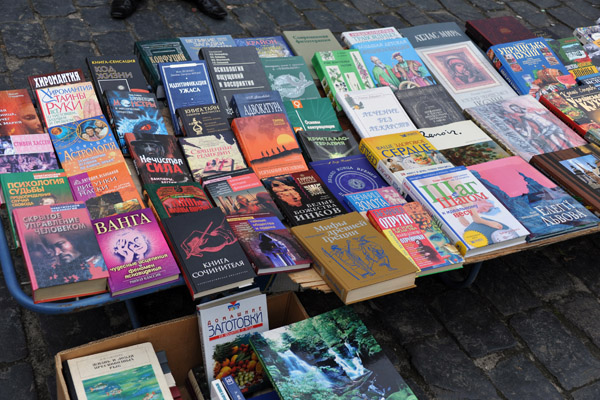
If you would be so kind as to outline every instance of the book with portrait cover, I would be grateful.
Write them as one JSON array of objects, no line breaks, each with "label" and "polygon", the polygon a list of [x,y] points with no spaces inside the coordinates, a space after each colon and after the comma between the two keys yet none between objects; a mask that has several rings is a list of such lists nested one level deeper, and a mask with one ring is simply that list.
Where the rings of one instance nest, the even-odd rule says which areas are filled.
[{"label": "book with portrait cover", "polygon": [[212,208],[212,204],[208,199],[200,184],[193,182],[188,183],[162,184],[149,184],[144,186],[145,193],[147,197],[149,206],[155,213],[160,221],[179,214],[191,213],[210,208]]},{"label": "book with portrait cover", "polygon": [[152,211],[148,208],[92,220],[92,224],[109,273],[108,283],[112,297],[156,286],[176,280],[179,276],[179,269]]},{"label": "book with portrait cover", "polygon": [[293,234],[309,253],[315,262],[315,268],[332,289],[344,303],[348,304],[388,294],[413,287],[418,268],[390,244],[388,240],[357,212],[353,212],[325,220],[290,228]]},{"label": "book with portrait cover", "polygon": [[218,208],[212,208],[201,211],[173,216],[162,221],[166,232],[169,243],[181,269],[190,293],[195,300],[207,295],[246,286],[253,282],[255,274],[236,237],[226,221],[225,214]]},{"label": "book with portrait cover", "polygon": [[271,89],[279,92],[283,100],[303,100],[321,98],[320,94],[314,80],[312,79],[310,71],[303,57],[299,56],[289,56],[285,57],[262,58],[260,59],[270,84]]},{"label": "book with portrait cover", "polygon": [[82,82],[86,80],[83,72],[81,69],[77,68],[78,69],[58,71],[45,74],[31,75],[27,78],[31,89],[34,94],[37,89],[73,83]]},{"label": "book with portrait cover", "polygon": [[356,211],[365,217],[366,217],[368,211],[370,210],[405,204],[407,202],[401,194],[391,186],[384,187],[360,192],[344,194],[343,198],[345,203],[352,211]]},{"label": "book with portrait cover", "polygon": [[267,90],[265,91],[259,91],[248,93],[233,94],[231,100],[230,104],[233,110],[235,118],[277,113],[285,113],[282,98],[278,91],[272,90]]},{"label": "book with portrait cover", "polygon": [[102,116],[100,104],[92,83],[90,82],[80,82],[71,84],[49,87],[36,90],[37,103],[45,126],[49,132],[52,127],[71,123],[92,117]]},{"label": "book with portrait cover", "polygon": [[161,135],[126,133],[125,136],[126,143],[133,160],[134,165],[143,185],[153,183],[178,183],[191,182],[193,178],[175,137],[171,135]]},{"label": "book with portrait cover", "polygon": [[317,98],[319,99],[300,100],[284,101],[285,110],[292,129],[296,132],[310,130],[342,131],[339,121],[331,103],[327,98]]},{"label": "book with portrait cover", "polygon": [[247,163],[260,179],[285,173],[304,171],[308,169],[305,163],[297,141],[284,113],[274,113],[247,117],[235,118],[231,125]]},{"label": "book with portrait cover", "polygon": [[184,136],[190,137],[207,135],[211,135],[221,137],[230,143],[235,143],[235,138],[229,122],[226,111],[218,104],[182,107],[176,110],[177,121]]},{"label": "book with portrait cover", "polygon": [[296,271],[309,268],[312,261],[310,257],[279,219],[272,214],[263,213],[238,216],[227,216],[227,221],[252,264],[257,275]]},{"label": "book with portrait cover", "polygon": [[462,110],[450,96],[444,87],[439,85],[415,88],[408,90],[399,90],[394,93],[396,97],[417,128],[422,128],[435,127],[459,121],[465,120]]},{"label": "book with portrait cover", "polygon": [[37,134],[26,134],[20,135],[0,136],[0,173],[36,171],[40,171],[59,168],[58,162],[51,139],[47,133],[39,133]]},{"label": "book with portrait cover", "polygon": [[193,137],[180,137],[179,141],[191,172],[196,182],[201,182],[206,178],[215,175],[227,173],[247,168],[244,158],[239,149],[237,143],[230,144],[223,138],[210,135],[204,135]]},{"label": "book with portrait cover", "polygon": [[259,57],[263,58],[284,57],[289,57],[293,56],[292,50],[282,36],[269,36],[267,37],[237,38],[233,38],[237,46],[251,46],[257,49]]},{"label": "book with portrait cover", "polygon": [[326,219],[345,213],[345,209],[333,195],[317,173],[313,170],[306,171],[266,178],[262,181],[270,193],[277,205],[284,213],[289,224],[293,226],[314,222]]},{"label": "book with portrait cover", "polygon": [[30,96],[26,89],[17,89],[13,90],[0,90],[0,136],[7,136],[29,134],[37,134],[45,132],[42,125]]},{"label": "book with portrait cover", "polygon": [[185,48],[191,60],[199,60],[199,53],[202,48],[207,47],[235,47],[236,45],[231,35],[227,34],[223,34],[221,35],[198,36],[184,37],[179,37],[179,39]]},{"label": "book with portrait cover", "polygon": [[301,130],[295,133],[305,158],[309,162],[338,158],[361,154],[358,148],[358,143],[350,130],[339,131],[323,130]]},{"label": "book with portrait cover", "polygon": [[386,40],[391,39],[401,38],[402,36],[395,27],[389,26],[391,27],[378,28],[343,32],[340,36],[343,43],[349,48],[355,44],[360,43]]},{"label": "book with portrait cover", "polygon": [[311,73],[313,79],[318,79],[317,75],[314,70],[312,63],[313,54],[318,51],[329,51],[342,50],[342,47],[335,37],[329,29],[315,29],[311,30],[289,31],[282,31],[283,36],[293,51],[293,54],[303,57]]},{"label": "book with portrait cover", "polygon": [[31,282],[34,303],[38,303],[83,296],[106,292],[108,272],[95,236],[87,208],[82,202],[69,202],[60,204],[35,206],[14,209],[13,215],[26,266]]},{"label": "book with portrait cover", "polygon": [[513,16],[498,16],[500,17],[478,19],[465,21],[465,32],[483,51],[487,51],[490,46],[522,40],[535,38],[537,36],[523,25],[518,19]]}]

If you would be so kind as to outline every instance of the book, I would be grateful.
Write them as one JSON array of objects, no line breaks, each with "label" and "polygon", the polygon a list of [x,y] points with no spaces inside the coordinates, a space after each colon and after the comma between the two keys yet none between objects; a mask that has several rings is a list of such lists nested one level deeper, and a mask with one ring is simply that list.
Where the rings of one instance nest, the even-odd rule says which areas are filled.
[{"label": "book", "polygon": [[207,177],[239,170],[247,168],[244,158],[239,149],[236,143],[230,144],[223,138],[210,135],[204,135],[193,137],[183,137],[179,138],[179,142],[186,159],[191,172],[196,182],[201,182]]},{"label": "book", "polygon": [[338,92],[336,95],[337,102],[342,108],[361,138],[366,138],[414,130],[416,127],[400,104],[392,91],[389,87],[376,87],[378,88],[368,89],[352,92]]},{"label": "book", "polygon": [[226,111],[218,104],[182,107],[176,110],[177,121],[184,136],[192,137],[197,136],[209,135],[221,137],[231,144],[235,143],[235,137],[231,130]]},{"label": "book", "polygon": [[351,48],[358,49],[361,55],[373,81],[377,87],[387,86],[394,91],[435,85],[436,83],[433,77],[416,52],[407,38],[391,39],[365,42],[354,44]]},{"label": "book", "polygon": [[284,103],[285,111],[291,126],[294,132],[313,130],[342,131],[339,121],[333,108],[330,100],[326,98],[319,98],[317,99],[285,101]]},{"label": "book", "polygon": [[269,81],[271,90],[277,90],[281,96],[282,100],[299,100],[316,99],[321,97],[313,79],[311,77],[310,71],[304,59],[300,56],[288,56],[284,57],[264,57],[260,59]]},{"label": "book", "polygon": [[341,205],[348,211],[350,211],[349,207],[344,204],[343,195],[346,194],[388,186],[378,173],[369,163],[368,159],[363,155],[357,155],[334,159],[311,162],[310,167],[317,173]]},{"label": "book", "polygon": [[451,163],[456,166],[464,165],[466,166],[478,164],[497,159],[511,156],[471,120],[466,120],[445,125],[420,129],[419,132]]},{"label": "book", "polygon": [[464,257],[469,257],[524,243],[529,232],[483,184],[465,166],[461,166],[427,173],[406,177],[404,184],[413,200],[420,201],[438,222],[447,236],[453,241]]},{"label": "book", "polygon": [[230,399],[221,380],[213,380],[210,384],[210,391],[211,399],[218,400],[230,400]]},{"label": "book", "polygon": [[341,40],[348,48],[357,43],[370,42],[377,41],[400,38],[402,37],[395,27],[390,26],[390,27],[379,28],[359,30],[343,32],[340,36]]},{"label": "book", "polygon": [[33,93],[38,89],[55,86],[85,81],[86,79],[83,72],[79,67],[78,69],[58,71],[45,74],[33,75],[28,76],[29,85]]},{"label": "book", "polygon": [[255,276],[254,272],[237,239],[226,222],[225,215],[219,208],[211,208],[205,210],[173,216],[162,221],[170,246],[179,265],[193,299],[196,300],[208,295],[231,289],[240,288],[251,284]]},{"label": "book", "polygon": [[312,170],[299,172],[267,178],[263,180],[265,186],[275,201],[277,205],[283,212],[289,224],[293,226],[314,222],[326,219],[345,213],[345,209],[333,195],[316,172]]},{"label": "book", "polygon": [[358,149],[358,143],[350,130],[339,131],[323,130],[301,130],[296,132],[296,136],[307,162],[324,160],[362,154]]},{"label": "book", "polygon": [[304,249],[291,235],[289,231],[278,218],[271,214],[263,213],[238,216],[228,216],[227,220],[247,256],[253,265],[256,274],[260,275],[296,271],[309,268],[312,261]]},{"label": "book", "polygon": [[100,115],[92,118],[83,119],[78,121],[52,127],[49,131],[56,153],[63,169],[70,176],[91,170],[96,168],[124,163],[124,159],[111,130],[104,116]]},{"label": "book", "polygon": [[574,28],[573,35],[583,44],[592,43],[600,39],[600,25],[593,25],[591,26]]},{"label": "book", "polygon": [[236,383],[243,394],[250,394],[264,387],[267,379],[263,370],[257,360],[257,356],[249,344],[249,336],[253,333],[267,331],[269,327],[268,313],[265,293],[261,294],[257,287],[197,305],[197,312],[205,376],[203,381],[209,383],[215,379],[220,380],[226,377],[231,377]]},{"label": "book", "polygon": [[105,217],[130,211],[138,210],[145,207],[141,197],[137,189],[127,166],[125,162],[98,168],[68,177],[68,181],[72,191],[74,200],[85,202],[92,219],[96,219]]},{"label": "book", "polygon": [[555,40],[546,41],[561,62],[573,77],[576,78],[596,73],[598,73],[597,66],[593,64],[591,59],[587,54],[578,39],[572,36]]},{"label": "book", "polygon": [[496,68],[516,92],[521,95],[530,94],[539,99],[543,94],[564,89],[575,85],[574,79],[552,50],[544,38],[535,38],[491,46],[487,51],[488,56]]},{"label": "book", "polygon": [[0,136],[8,136],[28,134],[37,134],[45,132],[43,128],[30,96],[26,89],[18,89],[14,90],[0,90]]},{"label": "book", "polygon": [[284,218],[267,190],[258,178],[255,173],[250,170],[242,170],[228,174],[207,179],[204,183],[204,188],[216,205],[227,215],[239,215],[259,213],[270,213],[276,216],[280,219]]},{"label": "book", "polygon": [[260,179],[285,173],[299,172],[308,169],[305,163],[297,141],[284,113],[275,113],[245,117],[235,118],[231,125],[247,163]]},{"label": "book", "polygon": [[400,104],[417,128],[422,128],[435,127],[465,120],[462,111],[443,86],[439,85],[433,85],[406,90],[399,90],[394,93]]},{"label": "book", "polygon": [[360,192],[345,194],[343,197],[345,204],[349,207],[351,211],[357,211],[366,218],[367,211],[376,209],[405,204],[406,200],[391,186],[379,188]]},{"label": "book", "polygon": [[191,182],[193,178],[175,137],[170,135],[161,135],[126,133],[125,139],[135,167],[138,174],[141,180],[144,185],[152,183],[178,183]]},{"label": "book", "polygon": [[512,42],[522,40],[535,38],[537,36],[523,25],[518,19],[513,16],[498,16],[500,17],[486,18],[466,21],[465,25],[466,29],[465,32],[484,52],[493,45]]},{"label": "book", "polygon": [[192,400],[205,400],[205,398],[210,398],[209,395],[210,390],[208,386],[206,375],[204,369],[204,365],[196,365],[188,371],[186,378],[186,388]]},{"label": "book", "polygon": [[312,59],[315,52],[320,51],[329,51],[342,50],[342,47],[329,29],[318,29],[314,30],[308,30],[282,31],[283,36],[295,55],[303,57],[311,73],[312,79],[317,79],[318,77],[312,65]]},{"label": "book", "polygon": [[164,284],[179,278],[179,268],[171,252],[160,228],[151,210],[147,208],[116,215],[92,220],[93,227],[109,273],[108,284],[112,296],[117,296]]},{"label": "book", "polygon": [[247,93],[232,94],[231,103],[230,103],[234,113],[234,118],[277,113],[285,113],[282,99],[278,91],[273,90],[271,91],[258,91]]},{"label": "book", "polygon": [[228,375],[222,378],[221,381],[225,388],[227,393],[232,400],[246,400],[240,389],[238,385],[232,377]]},{"label": "book", "polygon": [[19,241],[22,247],[24,260],[30,279],[34,303],[46,302],[96,294],[106,292],[108,272],[94,233],[88,211],[82,201],[49,205],[41,205],[14,209],[13,214]]},{"label": "book", "polygon": [[600,72],[598,73],[581,76],[576,78],[577,83],[582,86],[585,85],[592,85],[598,88],[600,88]]},{"label": "book", "polygon": [[246,93],[269,90],[270,87],[259,57],[255,47],[241,47],[202,48],[200,52],[200,58],[206,61],[207,66],[218,104],[226,110],[229,117],[233,117],[233,110],[230,104],[233,94]]},{"label": "book", "polygon": [[81,357],[74,358],[66,361],[71,379],[74,385],[77,399],[92,399],[99,395],[118,396],[125,398],[159,398],[167,400],[173,400],[170,390],[151,342],[146,342],[138,344]]},{"label": "book", "polygon": [[599,219],[557,185],[520,157],[515,156],[467,167],[475,176],[529,231],[528,241],[534,241],[599,225]]},{"label": "book", "polygon": [[266,37],[238,38],[233,38],[237,46],[250,46],[255,47],[258,53],[259,57],[263,58],[284,57],[289,57],[293,56],[292,51],[282,36],[270,36]]},{"label": "book", "polygon": [[465,114],[506,149],[512,153],[520,156],[527,161],[534,155],[586,144],[582,138],[532,96],[528,95],[523,95],[514,98],[498,102],[465,109]]},{"label": "book", "polygon": [[179,39],[183,45],[191,59],[195,61],[199,59],[198,55],[200,50],[205,47],[235,47],[236,45],[231,35],[227,34],[220,35],[200,36],[183,37],[179,37]]},{"label": "book", "polygon": [[178,124],[176,114],[176,109],[187,106],[207,105],[216,103],[216,97],[213,91],[205,60],[198,61],[163,63],[159,63],[158,68],[161,81],[165,90],[165,94],[176,136],[183,135]]},{"label": "book", "polygon": [[51,139],[47,133],[39,133],[35,134],[26,134],[20,135],[0,136],[0,174],[7,173],[35,171],[40,171],[60,168],[58,162]]},{"label": "book", "polygon": [[357,212],[353,212],[322,221],[290,228],[292,233],[305,248],[315,261],[315,268],[324,280],[346,305],[414,287],[414,280],[418,269],[396,249]]},{"label": "book", "polygon": [[151,184],[145,185],[145,193],[147,197],[149,206],[155,213],[159,220],[163,220],[172,216],[200,211],[205,209],[212,208],[212,204],[208,199],[200,184],[193,182],[188,183],[162,184]]},{"label": "book", "polygon": [[36,90],[37,103],[45,126],[50,133],[52,127],[76,122],[87,118],[103,116],[92,82],[80,82],[71,84],[49,87]]}]

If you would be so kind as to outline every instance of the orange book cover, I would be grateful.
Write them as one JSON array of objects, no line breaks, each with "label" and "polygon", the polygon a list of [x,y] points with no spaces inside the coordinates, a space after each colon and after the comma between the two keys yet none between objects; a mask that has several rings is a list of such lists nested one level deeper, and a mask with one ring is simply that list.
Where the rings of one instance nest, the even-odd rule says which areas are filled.
[{"label": "orange book cover", "polygon": [[237,138],[247,163],[260,179],[290,173],[304,171],[308,169],[303,157],[298,143],[285,115],[281,113],[235,118],[232,123],[232,128]]},{"label": "orange book cover", "polygon": [[0,91],[0,136],[31,134],[37,134],[45,132],[39,119],[29,93],[26,89],[17,89],[15,90],[8,90]]}]

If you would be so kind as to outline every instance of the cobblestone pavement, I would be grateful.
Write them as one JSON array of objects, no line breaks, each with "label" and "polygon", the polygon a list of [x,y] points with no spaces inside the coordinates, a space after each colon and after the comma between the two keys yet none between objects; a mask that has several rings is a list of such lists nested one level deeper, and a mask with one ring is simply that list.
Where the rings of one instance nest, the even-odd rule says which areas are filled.
[{"label": "cobblestone pavement", "polygon": [[[600,236],[596,234],[486,262],[476,282],[468,289],[450,290],[436,277],[419,278],[415,289],[357,304],[355,308],[420,399],[600,399],[600,272],[596,264],[600,256]],[[483,0],[224,0],[230,16],[223,21],[212,20],[197,12],[192,3],[179,0],[144,0],[136,13],[125,21],[109,18],[109,0],[0,0],[0,90],[27,87],[27,75],[77,68],[87,70],[84,57],[92,55],[130,55],[136,40],[229,33],[236,37],[275,35],[284,30],[328,28],[337,34],[347,30],[387,26],[401,27],[436,22],[455,21],[463,27],[466,20],[514,14],[530,28],[545,29],[559,37],[570,36],[574,27],[590,25],[600,16],[600,3],[596,0],[517,0],[505,1]],[[131,329],[127,312],[122,303],[68,315],[52,316],[36,314],[20,307],[0,279],[0,399],[55,399],[56,393],[53,357],[58,351]],[[193,313],[193,308],[185,288],[177,288],[135,300],[143,325]],[[342,305],[334,295],[305,292],[299,295],[310,314],[314,315]],[[17,270],[22,280],[27,280],[18,261]]]}]

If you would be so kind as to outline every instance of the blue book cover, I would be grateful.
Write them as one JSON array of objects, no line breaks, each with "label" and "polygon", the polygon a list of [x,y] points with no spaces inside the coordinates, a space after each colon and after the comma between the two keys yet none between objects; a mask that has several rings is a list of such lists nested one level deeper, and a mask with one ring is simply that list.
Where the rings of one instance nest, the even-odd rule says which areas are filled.
[{"label": "blue book cover", "polygon": [[401,90],[419,87],[430,86],[436,84],[435,80],[420,58],[407,38],[398,38],[386,40],[370,42],[358,43],[352,46],[352,48],[358,49],[369,72],[373,80],[378,87],[384,86],[388,86],[393,90]]},{"label": "blue book cover", "polygon": [[227,34],[221,35],[202,36],[184,37],[179,37],[179,39],[190,56],[191,60],[195,61],[199,60],[199,53],[201,48],[208,47],[235,47],[236,44],[231,35]]},{"label": "blue book cover", "polygon": [[173,124],[175,135],[179,136],[184,135],[177,121],[176,110],[181,107],[203,105],[216,103],[216,98],[212,88],[205,60],[198,61],[167,63],[159,63],[159,70],[162,82],[164,87],[169,109]]},{"label": "blue book cover", "polygon": [[366,215],[366,211],[388,207],[396,205],[401,205],[406,203],[406,201],[393,187],[389,186],[387,187],[379,188],[361,192],[351,193],[344,195],[344,200],[349,207],[354,211],[358,211]]},{"label": "blue book cover", "polygon": [[278,91],[271,90],[273,91],[268,91],[244,93],[233,94],[231,104],[235,118],[277,113],[286,113],[281,96]]},{"label": "blue book cover", "polygon": [[223,384],[227,393],[232,400],[246,400],[240,389],[238,385],[231,375],[229,375],[222,378],[221,381]]},{"label": "blue book cover", "polygon": [[339,202],[344,206],[347,211],[352,211],[348,205],[344,202],[343,196],[346,194],[369,190],[389,186],[372,166],[364,155],[356,155],[347,157],[313,162],[309,164],[311,169],[315,170]]},{"label": "blue book cover", "polygon": [[579,85],[591,85],[595,86],[600,89],[600,72],[592,74],[578,77],[577,76],[576,80]]},{"label": "blue book cover", "polygon": [[571,87],[574,79],[550,47],[545,38],[539,38],[529,39],[492,46],[488,49],[487,53],[495,67],[517,93],[521,95],[530,94],[538,98],[543,94]]},{"label": "blue book cover", "polygon": [[256,48],[260,58],[281,57],[290,57],[294,55],[288,44],[282,36],[271,36],[269,37],[243,38],[235,38],[234,40],[237,46],[252,46]]}]

